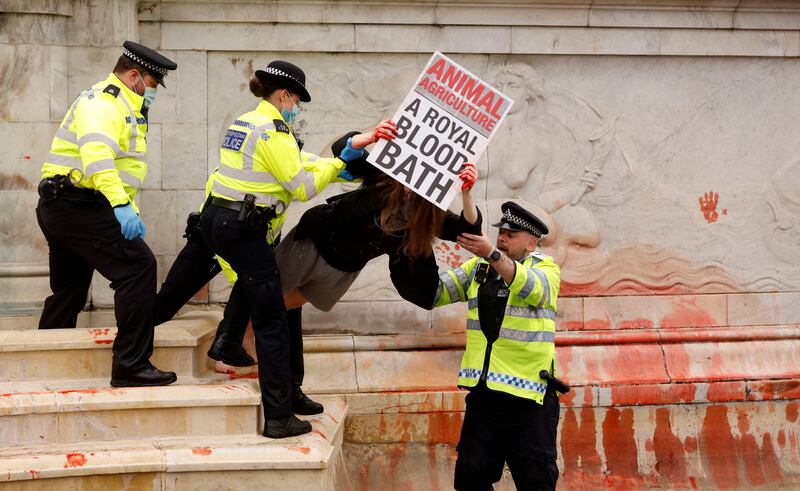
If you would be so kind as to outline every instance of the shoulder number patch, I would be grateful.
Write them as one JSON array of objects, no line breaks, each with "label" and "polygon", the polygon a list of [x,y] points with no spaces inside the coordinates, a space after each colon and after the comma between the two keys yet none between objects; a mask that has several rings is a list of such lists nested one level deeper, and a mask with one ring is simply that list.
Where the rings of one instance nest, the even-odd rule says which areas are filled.
[{"label": "shoulder number patch", "polygon": [[291,131],[289,127],[284,121],[278,119],[274,120],[273,121],[276,131],[286,133],[290,135]]},{"label": "shoulder number patch", "polygon": [[243,143],[247,136],[248,135],[244,132],[228,129],[223,139],[222,148],[237,151],[241,149]]},{"label": "shoulder number patch", "polygon": [[104,93],[108,93],[114,96],[115,98],[118,97],[121,89],[113,84],[109,84],[103,91]]}]

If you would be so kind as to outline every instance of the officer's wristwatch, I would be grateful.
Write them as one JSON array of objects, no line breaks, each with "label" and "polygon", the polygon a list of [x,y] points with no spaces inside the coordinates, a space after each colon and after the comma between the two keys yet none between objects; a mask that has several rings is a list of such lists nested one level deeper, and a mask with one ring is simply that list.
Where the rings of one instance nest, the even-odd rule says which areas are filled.
[{"label": "officer's wristwatch", "polygon": [[499,260],[501,257],[501,252],[497,249],[493,249],[493,250],[485,259],[490,262],[494,262]]}]

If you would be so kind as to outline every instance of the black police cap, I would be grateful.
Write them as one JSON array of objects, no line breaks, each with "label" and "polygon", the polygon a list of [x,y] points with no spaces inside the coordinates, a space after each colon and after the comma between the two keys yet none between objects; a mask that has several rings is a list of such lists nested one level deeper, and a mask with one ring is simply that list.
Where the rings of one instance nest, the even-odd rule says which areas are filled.
[{"label": "black police cap", "polygon": [[539,238],[549,233],[548,227],[537,217],[514,202],[509,201],[502,204],[501,209],[503,214],[500,222],[493,224],[494,227],[511,230],[526,231]]},{"label": "black police cap", "polygon": [[279,60],[274,60],[263,70],[256,70],[255,74],[261,80],[266,83],[279,86],[299,95],[302,102],[310,102],[311,98],[305,86],[306,78],[305,74],[302,69],[291,63]]},{"label": "black police cap", "polygon": [[177,64],[171,60],[154,50],[138,43],[126,40],[123,44],[123,55],[145,68],[161,85],[165,87],[163,80],[169,71],[177,69]]}]

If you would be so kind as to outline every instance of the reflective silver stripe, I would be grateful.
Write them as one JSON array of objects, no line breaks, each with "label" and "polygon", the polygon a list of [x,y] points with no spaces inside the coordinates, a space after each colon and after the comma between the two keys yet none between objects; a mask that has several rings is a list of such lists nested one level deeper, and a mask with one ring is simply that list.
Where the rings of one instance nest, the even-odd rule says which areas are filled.
[{"label": "reflective silver stripe", "polygon": [[138,134],[138,120],[133,109],[127,100],[123,97],[117,98],[122,101],[128,110],[129,111],[132,128],[131,135],[129,139],[129,143],[128,147],[131,152],[135,152],[136,148],[136,141]]},{"label": "reflective silver stripe", "polygon": [[256,149],[256,145],[263,132],[268,129],[275,130],[275,124],[271,122],[255,127],[247,137],[244,149],[242,149],[242,154],[243,158],[242,169],[248,171],[253,171],[254,153]]},{"label": "reflective silver stripe", "polygon": [[505,311],[505,315],[524,318],[544,318],[546,319],[555,320],[557,315],[556,312],[550,309],[546,309],[533,307],[522,307],[507,305]]},{"label": "reflective silver stripe", "polygon": [[108,170],[115,169],[114,159],[103,159],[92,163],[87,166],[85,172],[86,176],[88,177],[100,172]]},{"label": "reflective silver stripe", "polygon": [[242,181],[271,184],[269,183],[277,183],[275,176],[269,172],[262,172],[250,170],[245,170],[237,168],[224,164],[220,164],[218,168],[219,174],[226,177]]},{"label": "reflective silver stripe", "polygon": [[122,182],[138,190],[142,183],[140,179],[133,175],[127,172],[120,170],[118,170],[119,177]]},{"label": "reflective silver stripe", "polygon": [[460,296],[458,290],[455,280],[450,276],[448,272],[440,274],[440,283],[444,285],[447,290],[450,297],[450,303],[454,303],[460,300]]},{"label": "reflective silver stripe", "polygon": [[550,295],[550,290],[549,281],[544,271],[540,270],[536,268],[528,268],[529,274],[532,272],[537,276],[542,284],[543,288],[542,297],[537,305],[540,309],[543,305],[549,305]]},{"label": "reflective silver stripe", "polygon": [[116,158],[133,157],[133,158],[142,159],[145,157],[145,153],[137,152],[127,152],[121,149],[117,141],[114,140],[108,136],[101,133],[87,133],[80,138],[77,143],[81,147],[86,144],[91,143],[102,143],[111,148],[115,153]]},{"label": "reflective silver stripe", "polygon": [[304,171],[300,171],[305,174],[303,181],[305,185],[305,189],[307,200],[314,197],[319,193],[316,187],[315,178],[315,174],[312,172],[308,172]]},{"label": "reflective silver stripe", "polygon": [[467,319],[467,321],[466,326],[467,330],[480,330],[481,328],[480,321],[475,319]]},{"label": "reflective silver stripe", "polygon": [[284,201],[276,197],[268,194],[250,191],[242,191],[231,188],[222,184],[218,181],[215,180],[212,187],[212,191],[225,196],[236,201],[243,201],[246,194],[251,194],[256,197],[256,202],[257,204],[270,206],[278,202]]},{"label": "reflective silver stripe", "polygon": [[528,273],[526,279],[525,283],[519,293],[519,297],[524,300],[531,294],[535,286],[535,280],[534,275],[531,274],[531,268],[526,268]]},{"label": "reflective silver stripe", "polygon": [[76,134],[61,126],[56,133],[56,137],[64,140],[77,145],[78,142]]},{"label": "reflective silver stripe", "polygon": [[[69,128],[74,120],[74,113],[77,107],[78,102],[82,97],[86,97],[96,92],[104,91],[104,88],[90,88],[83,91],[75,98],[65,119],[63,124],[60,129],[67,130],[67,132],[73,135],[73,138],[75,138],[75,134],[68,131]],[[74,140],[73,143],[77,143]]]},{"label": "reflective silver stripe", "polygon": [[473,309],[478,308],[478,299],[476,298],[469,298],[468,301],[468,309]]},{"label": "reflective silver stripe", "polygon": [[505,328],[501,328],[500,331],[499,336],[503,338],[524,342],[554,342],[556,333],[548,331],[525,331]]},{"label": "reflective silver stripe", "polygon": [[457,267],[451,271],[457,276],[458,280],[461,285],[463,291],[466,292],[468,288],[469,284],[467,283],[468,279],[467,275],[461,267]]},{"label": "reflective silver stripe", "polygon": [[320,157],[316,155],[312,154],[308,154],[308,156],[307,160],[312,163],[317,161]]},{"label": "reflective silver stripe", "polygon": [[437,288],[434,299],[433,305],[435,306],[439,305],[439,304],[443,290],[442,286],[442,282],[440,281],[437,286]]},{"label": "reflective silver stripe", "polygon": [[56,164],[73,168],[82,168],[82,160],[78,157],[58,155],[51,152],[46,156],[45,162]]}]

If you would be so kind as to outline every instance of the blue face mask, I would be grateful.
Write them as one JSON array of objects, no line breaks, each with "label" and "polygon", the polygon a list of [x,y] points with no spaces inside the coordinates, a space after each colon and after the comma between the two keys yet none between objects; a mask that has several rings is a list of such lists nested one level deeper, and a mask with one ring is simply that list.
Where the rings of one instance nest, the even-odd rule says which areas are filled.
[{"label": "blue face mask", "polygon": [[144,100],[143,107],[150,107],[154,102],[156,98],[157,92],[157,88],[146,87],[143,96]]},{"label": "blue face mask", "polygon": [[287,109],[285,108],[281,109],[281,115],[286,123],[290,123],[296,118],[299,113],[299,106],[294,103],[291,109]]}]

